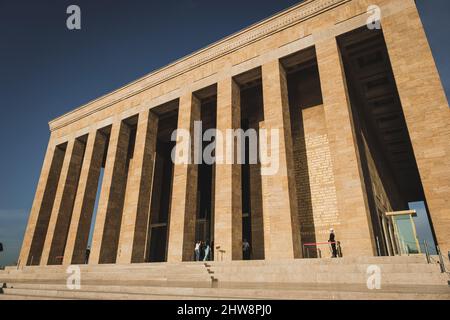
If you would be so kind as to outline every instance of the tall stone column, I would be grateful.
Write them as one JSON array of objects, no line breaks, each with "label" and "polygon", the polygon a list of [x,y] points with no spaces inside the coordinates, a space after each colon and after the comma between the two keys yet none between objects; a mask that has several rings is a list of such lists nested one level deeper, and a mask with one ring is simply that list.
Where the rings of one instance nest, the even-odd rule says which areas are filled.
[{"label": "tall stone column", "polygon": [[[167,262],[173,262],[188,261],[192,260],[194,252],[195,240],[196,215],[197,211],[198,165],[194,164],[194,121],[200,121],[200,111],[201,104],[200,100],[191,93],[182,96],[179,103],[178,124],[178,130],[182,129],[185,133],[189,132],[191,138],[188,143],[190,147],[189,153],[190,163],[174,163],[173,186],[169,223],[169,232],[168,251]],[[179,143],[185,138],[179,130],[177,136],[177,144],[176,149],[180,147]]]},{"label": "tall stone column", "polygon": [[65,244],[72,213],[74,201],[77,190],[79,177],[84,154],[85,144],[77,138],[69,141],[67,147],[61,174],[58,184],[57,190],[48,228],[42,255],[40,265],[44,265],[61,264],[63,257]]},{"label": "tall stone column", "polygon": [[119,244],[119,253],[117,263],[145,262],[146,243],[150,211],[150,204],[156,148],[158,125],[158,117],[149,110],[146,110],[139,115],[137,129],[133,164],[130,169],[125,201]]},{"label": "tall stone column", "polygon": [[89,234],[95,203],[100,173],[105,150],[105,146],[107,142],[107,138],[104,133],[95,130],[89,133],[86,145],[85,154],[82,167],[71,221],[64,255],[63,264],[67,265],[72,264],[83,264],[85,261],[85,255],[88,242]]},{"label": "tall stone column", "polygon": [[[269,260],[301,258],[300,230],[298,219],[298,211],[297,207],[293,153],[289,108],[286,74],[279,61],[275,60],[262,65],[263,100],[264,106],[264,127],[267,131],[268,139],[262,143],[268,143],[267,148],[273,160],[279,162],[270,164],[274,166],[278,165],[278,169],[275,173],[262,176],[263,208],[265,259]],[[279,132],[279,143],[277,144],[270,138],[272,129]]]},{"label": "tall stone column", "polygon": [[122,121],[113,123],[110,138],[100,197],[98,206],[90,256],[89,260],[89,264],[107,263],[115,263],[117,254],[119,236],[125,192],[127,176],[127,162],[128,148],[130,137],[130,128],[125,122]]},{"label": "tall stone column", "polygon": [[[226,134],[227,130],[240,128],[240,120],[241,116],[240,107],[240,91],[239,87],[231,77],[218,82],[217,107],[217,129],[225,139],[215,141],[222,146],[216,146],[216,155],[222,151],[224,154],[218,155],[223,159],[222,163],[216,163],[215,176],[215,183],[217,187],[215,188],[214,233],[214,248],[215,252],[214,259],[226,261],[242,259],[242,231],[241,164],[237,164],[237,148],[236,139],[231,145],[231,141],[227,141]],[[233,163],[228,163],[225,159],[231,159]]]},{"label": "tall stone column", "polygon": [[51,213],[65,153],[63,149],[55,145],[51,138],[50,138],[36,191],[29,218],[19,258],[19,266],[23,267],[28,264],[34,265],[39,263],[47,231],[49,217]]},{"label": "tall stone column", "polygon": [[337,197],[338,212],[340,224],[334,227],[337,239],[341,242],[342,251],[344,256],[369,256],[375,254],[375,250],[369,210],[366,205],[362,175],[359,169],[357,145],[354,134],[351,112],[343,67],[335,37],[319,41],[316,45],[316,49],[324,107],[325,117],[332,161]]},{"label": "tall stone column", "polygon": [[450,111],[447,99],[417,10],[414,1],[407,0],[408,4],[403,10],[382,18],[382,27],[398,91],[419,171],[429,211],[438,245],[445,255],[450,249]]}]

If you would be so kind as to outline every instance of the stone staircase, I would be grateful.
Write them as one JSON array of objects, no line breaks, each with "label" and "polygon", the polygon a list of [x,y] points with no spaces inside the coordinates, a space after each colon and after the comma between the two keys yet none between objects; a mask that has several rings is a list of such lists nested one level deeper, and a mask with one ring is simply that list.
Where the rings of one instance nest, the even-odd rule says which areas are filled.
[{"label": "stone staircase", "polygon": [[[440,266],[434,262],[428,265],[424,255],[395,257],[349,257],[337,259],[303,259],[284,261],[243,261],[223,262],[211,261],[206,263],[196,262],[172,263],[153,263],[126,265],[81,265],[81,289],[72,291],[67,285],[68,274],[64,266],[26,267],[20,270],[10,266],[0,273],[0,283],[3,287],[0,299],[138,299],[326,299],[441,299],[450,300],[450,288],[447,284],[448,274],[440,272]],[[367,285],[367,268],[373,265],[378,266],[381,273],[381,290],[368,290]]]}]

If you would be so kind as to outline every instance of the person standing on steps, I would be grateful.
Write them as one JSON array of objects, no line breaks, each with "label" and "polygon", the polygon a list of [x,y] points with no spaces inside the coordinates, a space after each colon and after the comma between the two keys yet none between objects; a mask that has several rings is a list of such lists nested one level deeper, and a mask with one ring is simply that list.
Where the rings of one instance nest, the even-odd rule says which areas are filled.
[{"label": "person standing on steps", "polygon": [[88,264],[90,253],[91,249],[90,251],[90,247],[89,245],[86,249],[85,254],[85,264]]},{"label": "person standing on steps", "polygon": [[204,256],[203,261],[209,261],[210,259],[210,255],[211,249],[210,244],[208,239],[205,244]]},{"label": "person standing on steps", "polygon": [[202,239],[200,242],[200,250],[199,261],[203,261],[205,252],[205,243]]},{"label": "person standing on steps", "polygon": [[243,244],[243,256],[244,260],[250,260],[250,245],[248,241],[246,240],[248,239],[244,239]]},{"label": "person standing on steps", "polygon": [[200,245],[201,245],[200,241],[197,241],[195,245],[195,250],[194,248],[195,256],[195,261],[200,261]]},{"label": "person standing on steps", "polygon": [[331,247],[332,257],[332,258],[336,258],[337,256],[337,252],[335,236],[334,229],[332,228],[330,228],[330,232],[328,241]]}]

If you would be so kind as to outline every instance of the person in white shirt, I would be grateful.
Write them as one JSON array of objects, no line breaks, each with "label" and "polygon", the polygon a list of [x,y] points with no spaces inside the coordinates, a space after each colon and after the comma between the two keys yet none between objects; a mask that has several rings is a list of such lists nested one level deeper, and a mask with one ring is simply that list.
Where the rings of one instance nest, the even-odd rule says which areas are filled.
[{"label": "person in white shirt", "polygon": [[200,241],[197,241],[195,245],[195,261],[200,261],[200,245],[201,245]]},{"label": "person in white shirt", "polygon": [[250,246],[249,242],[245,239],[244,239],[243,243],[242,247],[243,245],[243,256],[244,260],[250,260]]}]

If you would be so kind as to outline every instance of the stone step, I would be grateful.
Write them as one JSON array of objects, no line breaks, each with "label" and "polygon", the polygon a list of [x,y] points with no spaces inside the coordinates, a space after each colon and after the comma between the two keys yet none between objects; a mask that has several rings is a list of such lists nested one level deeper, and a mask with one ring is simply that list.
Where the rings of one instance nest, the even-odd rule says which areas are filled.
[{"label": "stone step", "polygon": [[[237,274],[288,274],[300,272],[310,274],[347,273],[366,274],[369,264],[362,264],[360,265],[341,265],[331,266],[327,265],[321,266],[316,266],[306,265],[302,266],[290,265],[259,265],[255,266],[251,265],[243,266],[230,265],[226,266],[222,265],[218,266],[214,265],[194,271],[181,270],[177,271],[159,271],[140,269],[132,271],[119,270],[107,272],[101,272],[98,270],[80,270],[83,277],[97,277],[105,279],[110,278],[127,278],[131,279],[140,278],[169,279],[191,278],[196,279],[208,279],[211,275],[214,276],[219,274],[224,275],[232,274],[233,276]],[[423,274],[432,273],[439,273],[440,269],[438,265],[428,264],[419,264],[415,265],[411,264],[406,265],[396,264],[382,264],[378,265],[382,273],[395,273],[414,274],[419,273]],[[48,279],[59,278],[67,278],[66,270],[53,271],[45,270],[41,272],[18,272],[0,273],[0,280],[5,279],[10,279],[18,277],[27,279],[36,278]]]},{"label": "stone step", "polygon": [[[210,272],[205,268],[203,270],[196,272],[190,272],[183,270],[178,271],[180,272],[168,272],[160,271],[144,270],[128,271],[102,272],[98,270],[93,271],[85,270],[80,270],[81,276],[87,276],[91,275],[106,278],[113,278],[118,276],[133,277],[144,277],[169,278],[175,278],[189,276],[200,279],[209,276]],[[32,278],[36,278],[45,277],[49,278],[54,277],[67,277],[69,273],[73,275],[73,270],[63,270],[56,272],[50,272],[46,270],[42,272],[35,272],[31,273],[25,272],[3,273],[5,274],[0,273],[0,279],[7,278],[21,277]]]},{"label": "stone step", "polygon": [[[210,288],[218,282],[208,281],[159,281],[143,279],[139,280],[109,280],[87,279],[82,279],[82,286],[88,285],[103,286],[127,286],[170,287],[178,286],[187,287],[195,287]],[[24,285],[61,285],[66,286],[67,282],[66,279],[12,279],[5,283],[9,286]]]},{"label": "stone step", "polygon": [[[349,257],[330,259],[332,258],[312,259],[276,260],[269,261],[267,260],[260,260],[220,261],[194,262],[168,263],[164,262],[154,263],[144,263],[123,265],[117,264],[83,265],[79,265],[82,270],[85,268],[89,270],[94,270],[98,269],[105,272],[120,270],[136,270],[141,268],[146,269],[151,268],[156,270],[165,269],[178,270],[186,268],[198,269],[204,266],[205,263],[219,266],[220,265],[282,265],[288,264],[289,265],[324,265],[349,264],[349,265],[360,264],[426,264],[426,259],[424,255],[420,255],[384,257]],[[68,266],[57,265],[52,266],[27,266],[20,269],[13,266],[5,268],[4,272],[20,271],[25,272],[41,272],[44,270],[65,270]]]},{"label": "stone step", "polygon": [[[350,272],[342,273],[306,273],[302,272],[282,273],[262,273],[243,272],[239,273],[216,273],[212,276],[219,281],[224,282],[279,282],[284,283],[288,282],[303,283],[366,283],[367,279],[367,274]],[[178,281],[191,282],[211,282],[212,279],[210,275],[199,277],[191,275],[184,275],[168,277],[149,276],[145,274],[107,274],[109,275],[88,273],[82,276],[82,281],[138,281],[142,280],[153,281],[170,281],[174,282]],[[388,284],[419,284],[423,285],[430,284],[443,285],[447,283],[448,278],[445,274],[435,273],[382,273],[382,282]],[[41,280],[56,281],[66,281],[68,274],[44,274],[37,276],[24,275],[9,277],[1,277],[0,282],[5,282],[7,283],[19,280],[33,280],[37,282]]]},{"label": "stone step", "polygon": [[40,296],[21,295],[17,294],[0,294],[0,300],[68,300],[66,299],[56,297]]},{"label": "stone step", "polygon": [[314,272],[318,273],[323,272],[337,272],[335,273],[344,272],[366,273],[368,267],[374,265],[379,266],[382,272],[399,273],[397,272],[412,273],[432,273],[440,271],[439,265],[435,264],[367,264],[345,265],[304,265],[300,266],[296,265],[248,265],[249,266],[241,265],[240,266],[234,265],[219,265],[211,264],[208,268],[216,273],[234,273],[238,272],[273,273],[280,273],[293,272],[301,270],[303,272]]},{"label": "stone step", "polygon": [[[291,272],[257,272],[245,269],[240,272],[216,272],[211,275],[206,275],[199,277],[192,275],[183,275],[167,277],[151,276],[147,274],[125,274],[121,273],[115,274],[87,273],[82,276],[81,281],[88,284],[95,283],[115,284],[116,283],[125,284],[129,283],[133,284],[138,283],[164,283],[183,282],[190,286],[193,283],[210,284],[212,280],[211,276],[220,282],[251,282],[256,283],[260,282],[277,283],[326,283],[355,284],[353,283],[365,284],[368,276],[365,272],[306,272],[303,270],[295,270]],[[382,284],[407,284],[430,285],[443,285],[447,284],[448,276],[437,271],[433,272],[382,272],[381,278]],[[25,275],[17,275],[6,277],[0,277],[0,282],[15,283],[19,282],[52,283],[62,284],[66,283],[68,274],[51,274],[33,275],[27,274]]]},{"label": "stone step", "polygon": [[[238,268],[234,266],[228,268],[220,267],[221,268],[211,267],[211,275],[204,268],[203,273],[194,273],[186,274],[182,273],[174,274],[147,272],[81,272],[82,281],[174,281],[197,282],[210,282],[214,278],[224,282],[285,282],[308,283],[365,283],[367,279],[366,265],[363,266],[337,266],[331,269],[320,266],[313,267],[309,266],[290,266],[278,267],[274,266],[256,267],[249,266]],[[412,283],[417,284],[446,284],[448,279],[447,274],[441,274],[436,266],[430,265],[420,265],[415,268],[407,266],[380,265],[383,283],[404,284]],[[23,273],[0,274],[0,282],[8,282],[20,280],[51,281],[58,281],[65,282],[68,277],[67,272]]]},{"label": "stone step", "polygon": [[[131,265],[123,266],[119,265],[115,267],[113,266],[102,267],[98,266],[78,265],[81,271],[92,272],[100,272],[104,273],[111,272],[148,272],[181,273],[200,273],[205,272],[205,268],[204,264],[190,265],[186,265],[174,266],[169,264],[163,265],[154,266],[150,264],[143,265],[139,264],[140,265]],[[26,267],[22,269],[12,269],[4,271],[4,273],[12,274],[17,273],[46,273],[65,272],[69,266],[43,266],[41,267]]]},{"label": "stone step", "polygon": [[[49,290],[27,289],[4,288],[4,296],[13,295],[21,295],[29,297],[44,297],[54,299],[74,299],[97,300],[199,300],[197,299],[206,300],[210,297],[194,296],[182,296],[175,294],[169,295],[147,294],[122,293],[120,292],[83,291],[65,290]],[[222,298],[227,300],[228,298]]]},{"label": "stone step", "polygon": [[[81,278],[84,280],[96,279],[94,280],[144,280],[165,281],[169,280],[174,281],[211,281],[211,275],[206,272],[206,269],[204,274],[173,274],[169,275],[165,274],[141,273],[112,272],[108,273],[94,272],[89,272],[81,273]],[[0,282],[7,282],[14,279],[21,279],[28,280],[26,279],[45,280],[63,280],[68,278],[69,274],[65,273],[55,273],[29,274],[25,273],[21,274],[14,274],[0,275]]]},{"label": "stone step", "polygon": [[[124,265],[80,265],[82,290],[76,291],[68,290],[66,283],[69,274],[66,273],[67,266],[34,266],[21,269],[11,268],[0,272],[0,283],[7,283],[4,296],[13,296],[76,299],[240,299],[402,299],[450,299],[447,283],[449,275],[440,273],[439,264],[427,264],[424,255],[396,257],[353,257],[334,259],[305,259],[266,261],[262,260],[218,262],[148,263]],[[381,270],[382,290],[369,291],[366,286],[367,276],[367,267],[371,265],[378,265]]]},{"label": "stone step", "polygon": [[[363,272],[369,265],[376,265],[386,272],[434,272],[434,270],[439,268],[439,264],[415,263],[386,263],[379,261],[375,264],[371,263],[349,264],[322,264],[300,263],[296,261],[284,262],[263,263],[252,261],[245,263],[235,261],[226,263],[214,262],[207,263],[208,268],[203,264],[189,267],[183,266],[178,267],[171,266],[154,268],[150,265],[140,266],[119,266],[115,267],[111,266],[107,268],[80,266],[81,273],[125,273],[130,272],[142,274],[146,273],[149,274],[168,275],[177,274],[206,274],[208,269],[212,271],[221,272],[240,272],[243,270],[253,270],[256,272],[265,272],[266,269],[270,272],[287,272],[301,268],[302,271],[327,272],[334,270],[341,272],[345,270],[359,272]],[[6,275],[29,274],[53,274],[57,273],[66,274],[67,267],[58,266],[58,268],[48,267],[36,267],[16,270],[12,270],[0,272],[0,277]]]},{"label": "stone step", "polygon": [[235,286],[212,288],[161,287],[129,286],[83,286],[80,291],[68,290],[64,285],[55,285],[17,284],[12,288],[5,288],[5,294],[21,294],[68,298],[77,299],[184,299],[188,298],[197,299],[311,299],[441,299],[446,300],[450,299],[450,288],[443,286],[424,286],[420,288],[408,286],[393,286],[380,290],[369,290],[361,286],[348,286],[344,287],[308,285],[295,287],[291,285],[279,284],[272,286],[262,285],[251,287],[245,287],[245,284],[235,284]]},{"label": "stone step", "polygon": [[322,265],[329,264],[333,265],[340,264],[348,264],[352,265],[357,264],[413,264],[418,263],[423,264],[427,264],[425,255],[421,254],[405,256],[362,256],[354,257],[332,258],[323,258],[319,259],[315,258],[307,258],[283,260],[245,260],[223,261],[207,261],[206,264],[222,264],[226,265],[230,264],[235,265],[247,265],[251,264],[256,265],[263,265],[268,264],[272,265],[281,264],[311,264]]},{"label": "stone step", "polygon": [[[306,273],[302,272],[282,273],[265,273],[244,272],[240,273],[214,273],[214,278],[219,281],[228,282],[238,282],[242,281],[251,282],[278,282],[287,283],[291,282],[300,283],[366,283],[368,277],[366,273],[356,273],[352,272],[338,273]],[[391,284],[409,284],[432,285],[446,285],[448,277],[444,274],[438,273],[382,273],[381,278],[382,283]]]}]

